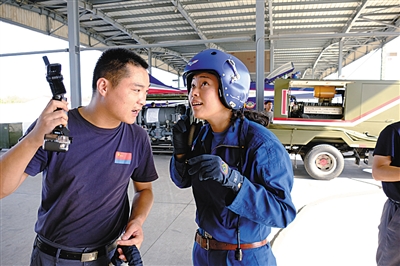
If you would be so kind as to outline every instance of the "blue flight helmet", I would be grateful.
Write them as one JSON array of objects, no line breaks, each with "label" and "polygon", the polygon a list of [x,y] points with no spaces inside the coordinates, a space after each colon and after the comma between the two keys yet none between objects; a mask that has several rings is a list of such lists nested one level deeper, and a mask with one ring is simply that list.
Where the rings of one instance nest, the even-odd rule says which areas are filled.
[{"label": "blue flight helmet", "polygon": [[201,72],[209,72],[215,74],[219,77],[219,96],[221,101],[227,108],[237,110],[243,108],[245,103],[248,99],[251,81],[249,72],[246,66],[237,58],[220,50],[214,49],[206,49],[194,56],[187,65],[184,70],[183,77],[184,82],[190,94],[191,84],[194,74]]}]

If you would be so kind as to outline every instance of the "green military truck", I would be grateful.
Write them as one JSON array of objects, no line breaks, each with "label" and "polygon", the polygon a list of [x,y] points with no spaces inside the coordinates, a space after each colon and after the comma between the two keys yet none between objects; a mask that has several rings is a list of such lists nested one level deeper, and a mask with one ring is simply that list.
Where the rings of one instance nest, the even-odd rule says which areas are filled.
[{"label": "green military truck", "polygon": [[280,79],[275,81],[274,90],[274,119],[269,128],[279,139],[290,154],[301,155],[307,173],[313,178],[323,180],[330,180],[340,175],[344,167],[344,158],[353,157],[358,165],[362,159],[366,163],[371,163],[371,156],[380,132],[385,126],[396,121],[400,120],[400,81],[382,81],[366,80],[352,81],[340,80],[320,81],[310,80]]},{"label": "green military truck", "polygon": [[16,144],[21,136],[22,136],[22,123],[0,123],[0,150],[10,148]]}]

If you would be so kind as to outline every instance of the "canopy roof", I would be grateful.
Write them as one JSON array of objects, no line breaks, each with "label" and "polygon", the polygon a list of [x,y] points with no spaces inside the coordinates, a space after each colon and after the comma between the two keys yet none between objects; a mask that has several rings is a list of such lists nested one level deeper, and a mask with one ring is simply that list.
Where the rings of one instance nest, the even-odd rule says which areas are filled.
[{"label": "canopy roof", "polygon": [[[256,46],[263,42],[265,46],[265,77],[271,71],[289,62],[293,63],[295,72],[301,71],[301,78],[309,78],[321,79],[338,70],[339,63],[344,66],[380,47],[400,34],[400,9],[399,0],[277,0],[265,1],[263,16],[264,26],[262,31],[265,37],[256,40],[259,25],[256,21],[257,17],[256,0],[248,1],[226,0],[134,0],[130,1],[114,0],[77,0],[78,15],[72,18],[79,26],[81,44],[88,49],[103,49],[113,46],[125,46],[134,49],[145,57],[150,57],[153,66],[174,73],[181,73],[192,56],[206,48],[217,48],[233,54],[243,60],[251,72],[253,81],[256,70]],[[1,0],[0,13],[1,20],[67,40],[68,34],[69,8],[67,4],[73,2],[62,0]]]}]

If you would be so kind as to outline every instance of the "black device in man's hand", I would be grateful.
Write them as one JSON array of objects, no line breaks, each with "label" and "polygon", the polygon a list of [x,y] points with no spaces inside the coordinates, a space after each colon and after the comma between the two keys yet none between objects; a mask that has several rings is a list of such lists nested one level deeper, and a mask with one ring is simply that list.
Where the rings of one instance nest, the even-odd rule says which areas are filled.
[{"label": "black device in man's hand", "polygon": [[[72,142],[72,138],[69,135],[69,131],[64,125],[58,125],[50,134],[46,134],[44,137],[43,149],[49,151],[64,152],[68,151],[70,143]],[[61,64],[56,63],[54,64],[50,64],[47,56],[43,56],[43,59],[46,66],[46,79],[50,86],[53,96],[52,98],[55,100],[67,100],[64,96],[66,92],[65,87],[63,83],[63,77],[61,73]]]},{"label": "black device in man's hand", "polygon": [[111,259],[112,264],[116,266],[120,266],[124,263],[123,262],[120,258],[119,260],[119,255],[118,248],[121,248],[127,260],[124,265],[126,265],[126,263],[130,266],[143,266],[143,263],[140,252],[137,248],[136,245],[130,246],[122,246],[118,245],[113,257]]}]

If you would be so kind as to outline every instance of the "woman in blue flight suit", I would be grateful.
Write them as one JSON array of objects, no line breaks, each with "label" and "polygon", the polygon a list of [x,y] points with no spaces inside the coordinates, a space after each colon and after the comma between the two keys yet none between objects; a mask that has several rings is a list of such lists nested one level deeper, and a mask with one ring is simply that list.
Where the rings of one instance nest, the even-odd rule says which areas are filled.
[{"label": "woman in blue flight suit", "polygon": [[[266,117],[262,114],[242,109],[247,99],[250,86],[250,75],[245,65],[235,57],[216,49],[207,49],[194,56],[186,67],[183,76],[188,89],[190,107],[194,117],[206,122],[199,130],[198,124],[189,124],[189,117],[185,116],[172,128],[174,152],[170,162],[170,173],[172,181],[180,188],[192,187],[196,205],[196,222],[199,227],[196,233],[193,251],[193,265],[276,265],[276,261],[267,239],[272,227],[284,228],[295,218],[296,212],[290,194],[293,183],[293,173],[291,161],[287,152],[277,138],[266,128],[267,120],[262,124],[255,122]],[[191,127],[196,129],[195,139],[192,145],[188,147],[188,141],[191,137]]]}]

